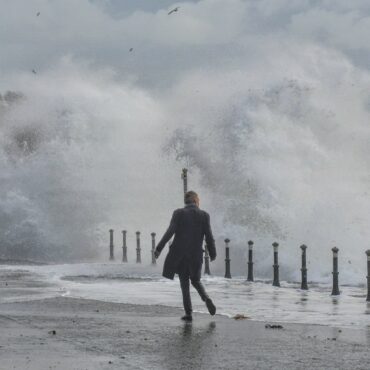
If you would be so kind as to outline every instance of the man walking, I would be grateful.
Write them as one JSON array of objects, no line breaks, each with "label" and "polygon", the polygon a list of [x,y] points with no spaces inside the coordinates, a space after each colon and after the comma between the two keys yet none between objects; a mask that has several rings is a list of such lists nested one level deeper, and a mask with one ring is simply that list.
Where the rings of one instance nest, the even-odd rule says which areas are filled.
[{"label": "man walking", "polygon": [[200,201],[198,195],[193,191],[188,191],[185,195],[185,207],[174,211],[172,217],[169,227],[158,244],[154,253],[155,257],[158,258],[166,243],[175,235],[174,240],[170,247],[164,263],[163,272],[163,276],[169,279],[173,279],[175,274],[178,273],[182,292],[185,315],[181,318],[185,321],[192,321],[192,309],[189,280],[200,296],[205,303],[211,315],[216,314],[216,308],[212,301],[206,292],[204,287],[200,281],[203,259],[203,250],[202,245],[205,237],[211,261],[214,261],[216,257],[216,251],[215,244],[211,229],[209,214],[199,208]]}]

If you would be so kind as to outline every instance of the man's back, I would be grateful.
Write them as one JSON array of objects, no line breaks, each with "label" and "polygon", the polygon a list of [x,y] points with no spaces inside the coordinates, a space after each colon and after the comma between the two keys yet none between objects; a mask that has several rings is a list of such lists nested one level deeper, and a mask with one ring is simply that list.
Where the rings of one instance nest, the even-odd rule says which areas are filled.
[{"label": "man's back", "polygon": [[206,213],[195,206],[185,206],[187,207],[178,210],[175,235],[174,242],[174,247],[179,246],[179,248],[183,249],[186,255],[191,255],[198,252],[202,252],[202,246],[205,234],[206,224]]},{"label": "man's back", "polygon": [[213,259],[216,255],[215,245],[210,225],[210,219],[208,213],[202,210],[194,204],[189,204],[183,208],[175,210],[173,214],[169,228],[156,248],[161,251],[166,243],[168,242],[173,235],[175,235],[174,240],[171,246],[171,250],[175,253],[182,256],[190,256],[196,259],[202,258],[203,248],[202,248],[204,237],[211,257]]}]

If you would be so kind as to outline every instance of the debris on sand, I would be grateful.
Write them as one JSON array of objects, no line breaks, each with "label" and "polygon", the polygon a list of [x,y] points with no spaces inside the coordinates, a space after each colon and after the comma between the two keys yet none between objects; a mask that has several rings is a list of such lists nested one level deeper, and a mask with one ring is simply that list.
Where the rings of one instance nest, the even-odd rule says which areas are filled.
[{"label": "debris on sand", "polygon": [[266,324],[265,327],[267,329],[283,329],[283,326],[282,325],[272,324]]},{"label": "debris on sand", "polygon": [[233,318],[233,319],[238,320],[250,319],[250,317],[246,316],[243,314],[236,314]]},{"label": "debris on sand", "polygon": [[49,334],[54,335],[56,335],[56,330],[53,330],[49,331]]}]

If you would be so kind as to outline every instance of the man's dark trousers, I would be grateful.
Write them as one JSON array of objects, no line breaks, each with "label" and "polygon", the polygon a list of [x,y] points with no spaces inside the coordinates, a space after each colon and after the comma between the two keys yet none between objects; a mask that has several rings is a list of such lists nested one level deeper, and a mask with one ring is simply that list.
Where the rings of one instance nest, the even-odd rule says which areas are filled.
[{"label": "man's dark trousers", "polygon": [[206,292],[204,287],[200,281],[199,276],[201,275],[201,271],[197,272],[194,276],[191,276],[189,266],[190,262],[188,258],[184,257],[180,264],[178,273],[182,292],[183,300],[183,304],[186,315],[192,315],[192,306],[190,292],[190,281],[193,286],[197,291],[203,301],[206,301],[209,297]]}]

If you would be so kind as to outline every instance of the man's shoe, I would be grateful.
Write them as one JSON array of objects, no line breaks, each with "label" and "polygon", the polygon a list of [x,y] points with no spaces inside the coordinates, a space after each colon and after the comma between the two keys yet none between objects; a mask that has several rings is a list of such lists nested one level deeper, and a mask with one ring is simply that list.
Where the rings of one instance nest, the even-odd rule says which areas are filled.
[{"label": "man's shoe", "polygon": [[215,306],[210,298],[207,298],[205,302],[209,312],[212,316],[215,315],[216,311],[216,307]]},{"label": "man's shoe", "polygon": [[181,316],[181,320],[182,320],[186,322],[192,322],[193,318],[192,320],[192,315],[186,315],[182,317]]}]

